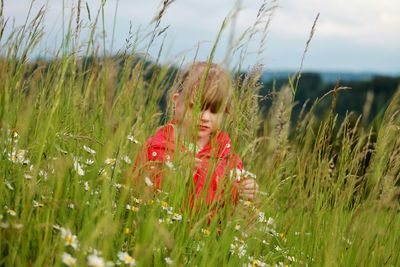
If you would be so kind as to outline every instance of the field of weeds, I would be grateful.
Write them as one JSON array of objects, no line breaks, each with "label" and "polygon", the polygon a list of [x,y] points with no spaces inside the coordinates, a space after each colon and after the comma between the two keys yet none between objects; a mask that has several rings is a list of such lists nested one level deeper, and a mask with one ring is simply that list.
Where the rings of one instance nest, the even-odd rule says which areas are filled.
[{"label": "field of weeds", "polygon": [[[240,69],[240,64],[232,67],[235,91],[233,112],[227,117],[224,126],[231,136],[233,147],[242,158],[246,169],[256,174],[260,190],[255,202],[240,201],[234,212],[227,204],[210,222],[208,209],[192,211],[186,207],[187,191],[185,183],[192,175],[194,157],[178,157],[165,169],[167,184],[160,193],[144,194],[143,188],[134,183],[132,177],[133,162],[147,138],[163,123],[169,119],[170,113],[162,108],[168,90],[175,82],[176,65],[150,65],[146,56],[138,57],[136,38],[127,38],[126,49],[115,57],[106,57],[98,48],[94,25],[101,24],[103,11],[92,10],[86,28],[93,30],[85,42],[77,43],[80,27],[79,13],[71,20],[63,41],[51,61],[32,61],[31,53],[41,41],[44,10],[30,16],[24,26],[13,28],[9,37],[2,34],[11,25],[1,12],[0,23],[0,208],[0,266],[166,266],[400,266],[400,226],[399,206],[400,148],[400,90],[394,95],[381,120],[374,127],[364,126],[347,118],[339,123],[334,112],[335,96],[330,109],[318,121],[314,109],[320,101],[313,102],[313,108],[291,124],[290,120],[296,86],[296,79],[274,94],[267,118],[263,118],[258,108],[259,70],[258,64],[244,76],[235,75]],[[166,9],[161,9],[153,24],[151,43],[164,32],[158,23]],[[268,23],[268,18],[261,15],[257,23]],[[332,95],[344,88],[333,88]],[[78,9],[81,14],[90,10]],[[213,49],[208,60],[213,60]],[[77,49],[84,54],[78,57]],[[250,29],[246,36],[254,34]],[[221,34],[225,26],[222,22]]]}]

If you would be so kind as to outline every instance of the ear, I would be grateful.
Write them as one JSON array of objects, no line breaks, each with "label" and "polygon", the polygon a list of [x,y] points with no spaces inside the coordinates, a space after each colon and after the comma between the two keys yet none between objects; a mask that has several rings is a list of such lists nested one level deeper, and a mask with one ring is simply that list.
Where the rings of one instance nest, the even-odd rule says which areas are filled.
[{"label": "ear", "polygon": [[175,102],[175,105],[180,94],[176,92],[177,93],[173,93],[171,97],[171,98],[174,104]]}]

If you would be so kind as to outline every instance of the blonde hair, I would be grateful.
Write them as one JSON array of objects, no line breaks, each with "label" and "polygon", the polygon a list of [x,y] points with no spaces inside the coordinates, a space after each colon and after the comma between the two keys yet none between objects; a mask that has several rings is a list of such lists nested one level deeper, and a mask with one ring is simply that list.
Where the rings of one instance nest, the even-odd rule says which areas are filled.
[{"label": "blonde hair", "polygon": [[201,110],[210,108],[211,112],[219,112],[222,110],[228,114],[232,108],[232,84],[231,77],[228,71],[223,68],[218,64],[206,62],[196,62],[183,70],[176,85],[173,89],[171,93],[181,93],[192,98],[199,92],[201,108]]}]

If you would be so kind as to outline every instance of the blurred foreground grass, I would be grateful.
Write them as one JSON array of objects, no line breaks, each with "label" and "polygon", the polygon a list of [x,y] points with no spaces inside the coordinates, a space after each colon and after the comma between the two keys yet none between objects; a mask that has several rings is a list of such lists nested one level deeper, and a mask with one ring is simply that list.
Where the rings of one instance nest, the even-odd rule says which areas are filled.
[{"label": "blurred foreground grass", "polygon": [[[338,126],[334,112],[335,97],[323,120],[317,122],[313,107],[308,114],[302,114],[294,125],[289,125],[293,96],[291,87],[284,88],[275,95],[267,118],[262,118],[257,106],[258,78],[261,71],[256,67],[243,78],[235,77],[235,109],[225,123],[235,148],[244,160],[246,169],[256,174],[262,192],[255,204],[241,201],[232,217],[228,206],[221,212],[222,218],[215,218],[208,224],[207,209],[194,212],[186,208],[183,203],[186,198],[183,182],[189,177],[193,164],[189,158],[173,164],[177,167],[166,174],[173,183],[152,197],[144,196],[130,178],[134,159],[145,140],[166,118],[158,105],[173,82],[173,67],[165,65],[156,67],[147,64],[146,58],[139,58],[132,43],[117,57],[100,57],[92,34],[84,44],[77,44],[77,34],[72,25],[54,59],[49,62],[29,62],[30,55],[42,36],[41,27],[43,11],[21,28],[17,29],[6,39],[1,34],[0,82],[0,179],[0,266],[48,266],[59,265],[96,266],[117,265],[144,266],[157,265],[222,266],[399,266],[400,228],[399,205],[400,146],[399,131],[400,90],[394,97],[378,127],[363,127],[347,118]],[[0,28],[9,27],[1,15]],[[86,51],[84,56],[78,58],[76,50]],[[101,19],[101,14],[90,22],[94,25]]]}]

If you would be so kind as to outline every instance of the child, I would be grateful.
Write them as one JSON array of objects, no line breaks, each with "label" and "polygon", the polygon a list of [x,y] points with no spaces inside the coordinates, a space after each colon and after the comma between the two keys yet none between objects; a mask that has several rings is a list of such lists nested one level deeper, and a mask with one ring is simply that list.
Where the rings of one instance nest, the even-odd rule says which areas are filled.
[{"label": "child", "polygon": [[[242,160],[232,151],[230,138],[227,133],[219,130],[224,115],[230,111],[232,92],[230,74],[218,65],[205,62],[198,62],[193,64],[182,73],[176,87],[172,89],[170,96],[174,107],[173,120],[163,126],[152,136],[146,141],[146,149],[141,157],[141,169],[145,171],[146,183],[158,189],[162,188],[164,174],[163,165],[171,166],[179,153],[186,155],[192,151],[194,160],[194,168],[190,194],[192,203],[195,200],[204,200],[209,205],[220,201],[224,192],[230,192],[230,198],[236,202],[238,198],[246,200],[253,200],[258,187],[253,177],[244,177],[243,173],[251,174],[243,170]],[[135,170],[139,163],[137,160]]]}]

